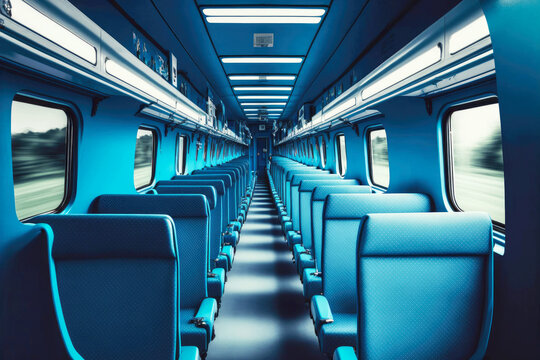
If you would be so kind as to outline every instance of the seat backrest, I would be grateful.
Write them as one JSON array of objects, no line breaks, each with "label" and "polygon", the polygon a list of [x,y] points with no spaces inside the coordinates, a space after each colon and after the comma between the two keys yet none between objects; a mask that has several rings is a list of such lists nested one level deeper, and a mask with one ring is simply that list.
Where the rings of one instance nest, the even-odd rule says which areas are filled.
[{"label": "seat backrest", "polygon": [[[344,179],[339,181],[339,183],[335,185],[327,185],[323,183],[314,187],[311,196],[311,202],[310,206],[311,210],[311,219],[310,223],[311,229],[312,251],[312,255],[315,259],[316,269],[321,270],[323,236],[323,213],[325,200],[329,194],[370,194],[372,190],[369,186],[348,185],[344,182],[351,181]],[[302,234],[302,239],[304,242],[304,234]]]},{"label": "seat backrest", "polygon": [[[303,174],[316,174],[323,175],[321,174],[332,175],[328,171],[324,171],[319,169],[297,169],[295,170],[290,170],[286,172],[286,179],[284,184],[285,204],[288,213],[291,214],[291,200],[292,202],[291,193],[291,181],[293,176]],[[336,177],[337,179],[337,174]]]},{"label": "seat backrest", "polygon": [[299,189],[300,183],[304,180],[340,180],[340,178],[337,174],[323,173],[310,173],[296,174],[291,177],[290,186],[290,199],[291,199],[289,211],[291,218],[293,230],[298,231],[300,230],[300,209],[299,211],[300,197]]},{"label": "seat backrest", "polygon": [[209,210],[208,203],[204,195],[187,194],[189,195],[102,195],[95,199],[92,210],[97,213],[112,214],[162,214],[169,215],[173,220],[176,228],[180,268],[181,308],[191,308],[198,307],[203,299],[207,297],[207,274],[209,270]]},{"label": "seat backrest", "polygon": [[483,359],[486,349],[491,325],[493,304],[493,275],[492,222],[486,213],[467,212],[461,213],[386,214],[368,214],[362,224],[357,248],[358,314],[358,345],[359,359],[386,359],[399,358],[406,354],[408,358],[419,359],[451,358],[458,359]]},{"label": "seat backrest", "polygon": [[[154,188],[158,194],[201,194],[205,196],[209,204],[210,214],[210,260],[216,259],[219,255],[221,250],[221,245],[222,209],[222,200],[223,196],[218,196],[214,187],[207,185],[158,185]],[[210,263],[212,269],[215,262],[211,261]]]},{"label": "seat backrest", "polygon": [[174,177],[175,180],[162,180],[157,183],[156,186],[181,185],[191,185],[195,186],[202,185],[206,185],[213,186],[216,190],[218,196],[223,196],[222,203],[222,207],[223,211],[224,219],[222,219],[222,226],[221,230],[224,231],[229,221],[229,196],[228,194],[232,191],[226,185],[226,181],[219,179],[203,176],[205,177],[193,177],[185,176],[183,177]]},{"label": "seat backrest", "polygon": [[44,215],[33,218],[32,222],[49,224],[54,231],[54,241],[50,244],[51,282],[58,321],[67,332],[64,336],[67,347],[76,351],[83,359],[144,359],[157,358],[175,360],[177,349],[176,344],[180,339],[178,331],[178,266],[175,233],[173,221],[169,216],[143,215]]},{"label": "seat backrest", "polygon": [[323,212],[323,220],[322,256],[321,263],[323,293],[329,302],[333,312],[354,314],[357,310],[356,299],[356,245],[360,226],[364,216],[373,213],[392,213],[427,212],[431,211],[431,204],[428,196],[421,194],[329,194],[326,199]]},{"label": "seat backrest", "polygon": [[195,176],[207,176],[210,178],[220,178],[223,176],[229,176],[231,179],[231,185],[229,193],[229,214],[230,220],[236,219],[238,215],[238,205],[239,201],[238,199],[239,187],[237,178],[237,174],[232,170],[228,170],[226,169],[219,171],[215,169],[208,169],[206,170],[199,170],[194,173]]}]

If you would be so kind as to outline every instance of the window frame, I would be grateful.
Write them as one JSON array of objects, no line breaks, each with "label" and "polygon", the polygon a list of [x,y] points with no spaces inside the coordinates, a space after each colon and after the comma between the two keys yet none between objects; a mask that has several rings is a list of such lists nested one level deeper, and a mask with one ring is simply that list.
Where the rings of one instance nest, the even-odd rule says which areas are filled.
[{"label": "window frame", "polygon": [[[176,174],[179,175],[184,175],[186,170],[186,163],[189,145],[189,139],[188,135],[178,134],[177,139],[176,152],[177,156],[176,163]],[[183,168],[181,169],[178,168],[179,162],[179,158],[180,154],[183,158],[183,163],[182,161]],[[182,150],[183,150],[181,155],[180,153],[180,139],[183,138],[184,145]]]},{"label": "window frame", "polygon": [[[336,162],[336,170],[338,174],[340,177],[344,178],[347,172],[347,164],[345,164],[345,172],[344,170],[342,174],[342,167],[343,167],[341,155],[341,149],[340,138],[343,137],[345,144],[345,155],[346,153],[346,138],[344,133],[337,133],[335,137]],[[344,160],[347,161],[347,159]]]},{"label": "window frame", "polygon": [[[373,186],[384,191],[388,190],[389,186],[387,187],[376,183],[373,179],[373,163],[371,153],[372,155],[372,150],[370,134],[374,131],[383,130],[385,131],[387,142],[388,147],[388,135],[386,129],[383,125],[374,125],[376,126],[371,126],[367,128],[365,134],[366,152],[368,168],[368,179],[372,186]],[[388,162],[388,170],[390,174],[390,162]],[[389,183],[390,185],[390,180]]]},{"label": "window frame", "polygon": [[[141,124],[137,129],[137,131],[142,130],[140,129],[151,131],[153,135],[152,158],[152,176],[149,183],[139,186],[141,187],[136,187],[134,182],[134,186],[137,192],[138,191],[151,187],[155,180],[156,166],[157,159],[158,131],[156,128],[147,125]],[[134,167],[135,165],[135,153],[134,155]],[[134,169],[135,172],[135,166]]]},{"label": "window frame", "polygon": [[[442,136],[443,142],[444,170],[444,178],[446,194],[445,194],[447,202],[453,211],[461,212],[465,212],[465,210],[461,209],[458,204],[455,197],[454,184],[453,151],[451,133],[451,123],[450,119],[452,114],[457,111],[495,104],[499,104],[499,100],[497,96],[491,94],[490,96],[476,99],[468,99],[464,101],[448,105],[442,114],[442,124],[441,128],[443,132]],[[505,224],[492,219],[492,222],[494,230],[501,233],[505,234]],[[504,169],[503,171],[503,178],[504,176]]]},{"label": "window frame", "polygon": [[[80,118],[74,106],[67,102],[52,99],[45,97],[24,93],[16,93],[11,102],[11,106],[14,101],[23,102],[34,105],[52,108],[61,110],[65,112],[67,117],[65,150],[66,152],[66,160],[64,182],[64,192],[62,200],[56,208],[46,211],[38,213],[18,220],[21,222],[28,220],[36,216],[47,214],[60,213],[71,203],[75,194],[77,176],[73,176],[76,170],[76,164],[74,159],[77,148],[76,140],[77,140],[76,134]],[[12,120],[12,107],[10,107],[10,128]],[[11,160],[13,157],[10,136],[10,148]],[[15,184],[13,177],[13,192]],[[12,165],[12,177],[14,176]]]}]

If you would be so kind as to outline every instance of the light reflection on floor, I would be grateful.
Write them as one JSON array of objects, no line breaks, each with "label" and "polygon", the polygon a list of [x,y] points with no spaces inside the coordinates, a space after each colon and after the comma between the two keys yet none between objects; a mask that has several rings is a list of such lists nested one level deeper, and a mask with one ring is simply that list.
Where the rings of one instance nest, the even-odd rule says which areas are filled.
[{"label": "light reflection on floor", "polygon": [[266,184],[260,179],[254,193],[254,198],[245,224],[242,230],[241,237],[233,268],[229,274],[220,314],[216,322],[216,338],[210,345],[207,360],[277,359],[322,359],[326,358],[319,352],[317,341],[302,293],[302,287],[291,259],[291,255],[284,241],[277,215]]}]

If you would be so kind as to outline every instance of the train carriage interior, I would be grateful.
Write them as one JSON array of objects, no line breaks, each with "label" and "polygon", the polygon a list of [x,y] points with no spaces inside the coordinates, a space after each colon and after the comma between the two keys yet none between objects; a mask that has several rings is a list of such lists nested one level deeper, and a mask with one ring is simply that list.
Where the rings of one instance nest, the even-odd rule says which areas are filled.
[{"label": "train carriage interior", "polygon": [[0,359],[126,359],[213,360],[291,359],[540,359],[540,29],[540,2],[536,0],[0,0]]}]

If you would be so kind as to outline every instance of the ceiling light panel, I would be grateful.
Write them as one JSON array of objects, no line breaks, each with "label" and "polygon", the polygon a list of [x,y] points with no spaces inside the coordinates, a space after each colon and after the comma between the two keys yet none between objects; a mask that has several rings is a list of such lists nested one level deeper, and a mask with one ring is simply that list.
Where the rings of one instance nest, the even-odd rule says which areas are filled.
[{"label": "ceiling light panel", "polygon": [[286,100],[290,97],[287,95],[240,95],[239,94],[238,99],[243,100]]},{"label": "ceiling light panel", "polygon": [[243,63],[247,63],[251,64],[256,63],[293,63],[297,64],[303,61],[303,57],[224,57],[220,59],[226,64],[231,63],[236,63],[238,64]]},{"label": "ceiling light panel", "polygon": [[256,112],[260,111],[273,112],[281,112],[284,110],[281,108],[273,108],[269,109],[261,108],[255,108],[251,109],[244,109],[245,112]]},{"label": "ceiling light panel", "polygon": [[206,19],[208,23],[231,24],[317,24],[321,22],[321,17],[289,17],[267,16],[238,16],[240,17],[232,16],[219,16],[221,17],[213,16],[207,16]]},{"label": "ceiling light panel", "polygon": [[244,102],[240,104],[242,105],[240,106],[285,106],[286,104],[286,102],[249,102]]},{"label": "ceiling light panel", "polygon": [[203,13],[207,16],[241,16],[282,17],[320,17],[324,15],[327,9],[322,8],[268,8],[264,7],[248,8],[233,7],[229,8],[207,8],[203,9]]},{"label": "ceiling light panel", "polygon": [[297,77],[293,75],[230,75],[229,78],[232,81],[294,81]]},{"label": "ceiling light panel", "polygon": [[288,91],[292,91],[292,87],[290,86],[282,86],[284,87],[276,86],[272,86],[266,87],[262,86],[254,87],[240,86],[236,86],[232,88],[236,91]]}]

